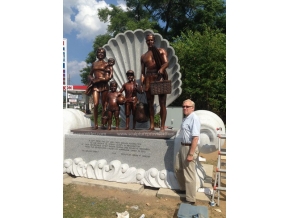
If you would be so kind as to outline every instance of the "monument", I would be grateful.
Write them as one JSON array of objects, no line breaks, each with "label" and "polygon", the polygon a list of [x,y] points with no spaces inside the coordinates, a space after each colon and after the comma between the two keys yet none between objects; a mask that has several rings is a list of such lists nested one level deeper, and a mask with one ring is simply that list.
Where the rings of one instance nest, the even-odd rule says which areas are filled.
[{"label": "monument", "polygon": [[[77,126],[77,128],[71,128],[69,133],[64,133],[64,161],[63,172],[76,176],[94,179],[112,181],[123,183],[137,183],[157,188],[180,189],[175,177],[174,168],[174,160],[180,145],[179,133],[178,129],[166,129],[165,126],[161,130],[149,128],[149,121],[144,123],[137,123],[134,131],[130,122],[130,130],[124,130],[126,117],[124,107],[121,107],[120,114],[120,128],[110,130],[97,128],[96,123],[92,124],[93,128],[82,121],[83,125],[78,125],[70,124],[70,126]],[[146,35],[154,35],[154,43],[156,47],[164,49],[167,53],[166,80],[171,82],[172,92],[166,95],[166,106],[172,103],[175,99],[179,97],[182,91],[181,86],[181,74],[177,56],[167,40],[163,39],[161,35],[150,30],[138,30],[132,31],[128,31],[119,34],[114,38],[110,39],[107,44],[102,47],[106,50],[106,56],[103,61],[107,61],[107,57],[115,60],[113,80],[117,83],[119,91],[122,85],[127,82],[126,71],[131,70],[135,71],[136,82],[140,84],[145,84],[137,78],[142,79],[140,57],[148,51],[148,42],[146,45]],[[222,120],[216,115],[208,111],[196,111],[201,120],[201,142],[199,146],[200,150],[204,153],[212,152],[216,150],[218,145],[216,140],[217,128],[221,127],[223,133],[225,130]],[[197,174],[200,179],[197,183],[197,189],[201,187],[206,175],[200,163],[197,166]],[[154,95],[154,114],[159,113],[161,108],[158,95]],[[75,113],[76,118],[71,121],[77,123],[85,117],[85,114],[79,114]],[[137,93],[138,100],[143,98]],[[148,98],[143,99],[145,104]]]}]

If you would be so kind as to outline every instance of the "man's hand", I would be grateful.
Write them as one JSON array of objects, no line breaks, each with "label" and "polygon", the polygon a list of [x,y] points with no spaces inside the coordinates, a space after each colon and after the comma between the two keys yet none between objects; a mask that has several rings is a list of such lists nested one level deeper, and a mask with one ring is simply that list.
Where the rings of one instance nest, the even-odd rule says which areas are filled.
[{"label": "man's hand", "polygon": [[161,80],[163,77],[163,72],[162,74],[159,70],[158,72],[157,81]]},{"label": "man's hand", "polygon": [[193,155],[189,154],[187,156],[187,161],[189,162],[193,161],[194,157],[193,159]]}]

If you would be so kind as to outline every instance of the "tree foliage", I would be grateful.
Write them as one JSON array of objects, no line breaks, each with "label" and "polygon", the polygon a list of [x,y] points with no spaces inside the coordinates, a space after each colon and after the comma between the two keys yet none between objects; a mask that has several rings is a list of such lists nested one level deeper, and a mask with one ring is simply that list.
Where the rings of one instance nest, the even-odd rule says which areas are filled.
[{"label": "tree foliage", "polygon": [[207,29],[202,34],[199,32],[188,31],[175,38],[173,43],[171,44],[175,50],[175,52],[178,57],[180,66],[180,71],[182,74],[182,94],[174,104],[177,105],[181,105],[182,101],[189,98],[195,101],[197,109],[209,110],[223,117],[224,117],[226,108],[226,35],[218,31]]},{"label": "tree foliage", "polygon": [[143,9],[143,14],[150,14],[151,19],[159,23],[159,33],[163,35],[163,37],[171,41],[173,37],[175,37],[179,35],[187,30],[197,31],[202,32],[208,27],[212,29],[219,29],[225,33],[226,29],[225,3],[224,0],[155,0],[126,0],[127,6],[132,14],[133,13],[138,17],[140,13],[141,9]]},{"label": "tree foliage", "polygon": [[142,10],[132,11],[133,10],[124,11],[119,7],[114,5],[110,5],[111,9],[107,8],[103,9],[99,9],[98,12],[99,19],[104,22],[106,22],[110,19],[110,24],[108,25],[107,32],[113,36],[113,37],[117,35],[118,33],[122,33],[128,30],[143,29],[151,29],[155,31],[157,31],[156,27],[158,27],[158,23],[152,19],[151,20],[150,14],[149,14]]}]

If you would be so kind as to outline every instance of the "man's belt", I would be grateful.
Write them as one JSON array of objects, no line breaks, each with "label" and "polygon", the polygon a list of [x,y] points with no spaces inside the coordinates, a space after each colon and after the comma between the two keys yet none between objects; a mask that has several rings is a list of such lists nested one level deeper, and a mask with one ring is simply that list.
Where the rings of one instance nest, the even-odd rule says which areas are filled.
[{"label": "man's belt", "polygon": [[191,143],[182,143],[181,141],[181,145],[186,146],[191,146]]}]

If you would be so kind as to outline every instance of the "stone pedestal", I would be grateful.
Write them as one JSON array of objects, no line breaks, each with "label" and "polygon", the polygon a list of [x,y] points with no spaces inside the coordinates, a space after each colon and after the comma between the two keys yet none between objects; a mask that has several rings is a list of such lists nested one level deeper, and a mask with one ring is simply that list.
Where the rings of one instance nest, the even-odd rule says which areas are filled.
[{"label": "stone pedestal", "polygon": [[81,129],[71,130],[72,134],[65,134],[64,168],[63,171],[77,176],[101,180],[114,181],[124,183],[137,183],[159,188],[161,187],[165,188],[180,189],[174,174],[174,142],[176,131],[169,130],[164,132],[160,131],[136,130],[93,130],[90,128],[83,128]]},{"label": "stone pedestal", "polygon": [[[179,132],[171,130],[161,131],[157,130],[153,131],[143,130],[92,130],[92,128],[83,128],[71,130],[72,134],[65,134],[65,140],[64,165],[63,172],[71,174],[75,176],[93,179],[111,181],[123,183],[136,183],[157,188],[180,189],[175,174],[174,163],[176,155],[179,149],[181,139],[179,136]],[[203,186],[205,175],[202,165],[197,163],[197,189]]]}]

